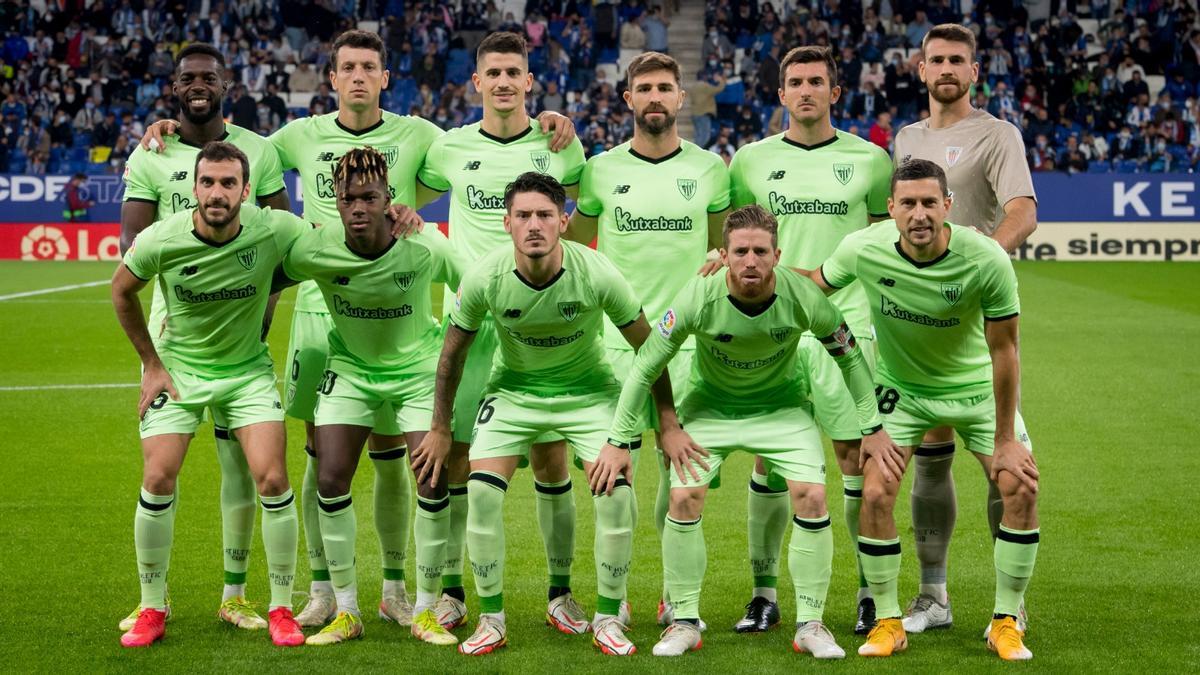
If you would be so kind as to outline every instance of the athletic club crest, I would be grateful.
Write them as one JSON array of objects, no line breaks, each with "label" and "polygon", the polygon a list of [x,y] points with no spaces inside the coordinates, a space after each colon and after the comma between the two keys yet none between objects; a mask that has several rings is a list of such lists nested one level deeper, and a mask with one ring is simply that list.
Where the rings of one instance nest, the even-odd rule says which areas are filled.
[{"label": "athletic club crest", "polygon": [[952,306],[956,304],[961,296],[961,284],[957,283],[941,283],[941,294],[948,304]]},{"label": "athletic club crest", "polygon": [[946,146],[946,162],[948,167],[953,167],[962,156],[964,148],[960,146]]},{"label": "athletic club crest", "polygon": [[562,302],[558,303],[558,310],[563,319],[569,322],[573,321],[578,315],[580,310],[580,304],[577,300],[570,302]]},{"label": "athletic club crest", "polygon": [[384,146],[377,149],[384,157],[389,168],[394,168],[399,156],[399,150],[398,146]]},{"label": "athletic club crest", "polygon": [[697,181],[694,179],[677,179],[677,186],[681,194],[685,199],[690,201],[696,193],[697,189]]},{"label": "athletic club crest", "polygon": [[407,292],[416,278],[416,272],[412,271],[395,273],[394,272],[393,277],[395,282],[402,292]]},{"label": "athletic club crest", "polygon": [[257,261],[257,245],[239,250],[235,254],[238,261],[246,270],[251,270],[254,268]]},{"label": "athletic club crest", "polygon": [[550,168],[551,160],[549,151],[532,151],[530,154],[532,162],[536,170],[541,173],[548,173]]},{"label": "athletic club crest", "polygon": [[786,327],[778,327],[770,329],[770,334],[773,340],[777,343],[782,344],[787,340],[791,333],[791,329]]},{"label": "athletic club crest", "polygon": [[854,172],[854,168],[853,164],[845,163],[835,163],[833,166],[833,173],[836,179],[843,185],[847,185],[852,178]]}]

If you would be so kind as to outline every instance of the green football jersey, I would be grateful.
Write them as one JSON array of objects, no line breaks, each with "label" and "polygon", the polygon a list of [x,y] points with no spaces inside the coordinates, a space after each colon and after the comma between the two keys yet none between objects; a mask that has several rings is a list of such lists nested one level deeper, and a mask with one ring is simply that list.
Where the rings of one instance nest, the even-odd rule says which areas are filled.
[{"label": "green football jersey", "polygon": [[619,440],[632,437],[640,431],[639,418],[651,386],[688,337],[694,336],[696,345],[687,404],[717,409],[728,415],[754,416],[788,407],[800,406],[806,399],[806,387],[796,364],[798,343],[802,333],[813,332],[848,375],[850,389],[858,405],[860,421],[864,430],[878,425],[875,397],[868,367],[840,312],[811,280],[785,267],[775,268],[776,291],[767,305],[750,310],[731,297],[727,283],[728,270],[706,277],[695,277],[678,293],[634,359],[633,371],[625,381],[610,436]]},{"label": "green football jersey", "polygon": [[502,139],[483,131],[480,122],[451,130],[433,142],[418,175],[420,182],[435,191],[451,191],[449,219],[449,239],[464,261],[469,263],[480,259],[498,247],[511,244],[511,237],[503,228],[505,188],[522,172],[537,171],[552,176],[565,186],[578,184],[585,163],[582,145],[576,138],[569,147],[558,153],[549,150],[550,133],[542,132],[536,120],[531,119],[528,129],[510,138]]},{"label": "green football jersey", "polygon": [[[177,212],[190,210],[198,206],[193,192],[195,160],[201,147],[183,141],[179,135],[164,136],[164,151],[160,153],[145,150],[139,144],[127,161],[124,173],[125,190],[123,200],[147,202],[157,204],[156,220],[162,220]],[[251,196],[254,201],[261,200],[284,190],[283,171],[276,153],[268,140],[249,130],[227,123],[224,135],[219,139],[233,144],[245,153],[249,161]],[[160,326],[165,309],[159,286],[155,284],[148,323],[151,327]]]},{"label": "green football jersey", "polygon": [[444,235],[432,228],[404,239],[396,239],[384,253],[372,258],[364,257],[347,247],[343,227],[321,227],[302,235],[285,258],[283,268],[288,277],[298,281],[314,280],[322,293],[332,318],[333,328],[329,334],[329,357],[361,372],[407,375],[435,373],[442,342],[441,327],[432,314],[430,289],[433,282],[458,286],[463,271]]},{"label": "green football jersey", "polygon": [[[333,180],[333,168],[346,150],[370,146],[381,152],[387,160],[391,201],[415,207],[415,179],[429,146],[442,132],[437,126],[419,117],[397,115],[383,110],[381,120],[369,128],[356,132],[342,125],[334,113],[297,119],[287,124],[269,137],[277,152],[284,170],[296,169],[299,173],[304,219],[337,228],[342,223],[336,207],[336,195]],[[328,312],[323,296],[314,283],[302,284],[297,295],[295,311]]]},{"label": "green football jersey", "polygon": [[630,286],[607,258],[583,245],[562,240],[563,254],[562,271],[544,286],[534,287],[518,273],[512,246],[501,246],[477,262],[462,280],[449,320],[466,331],[477,331],[489,313],[495,321],[500,344],[489,387],[514,390],[541,396],[578,395],[617,386],[600,338],[604,314],[617,326],[626,327],[638,319],[642,309]]},{"label": "green football jersey", "polygon": [[[770,211],[779,222],[779,246],[782,252],[780,265],[812,270],[828,257],[847,234],[868,227],[869,217],[886,217],[892,170],[891,160],[883,149],[852,134],[837,131],[833,139],[814,146],[803,146],[779,134],[743,147],[736,153],[730,166],[732,199],[735,208],[755,202]],[[861,335],[869,335],[869,313],[861,287],[851,286],[832,296],[834,304],[843,312],[849,326]]]},{"label": "green football jersey", "polygon": [[137,278],[148,281],[156,277],[165,301],[165,318],[161,326],[150,326],[162,362],[194,373],[218,377],[241,371],[250,366],[271,360],[261,336],[264,316],[274,273],[290,246],[311,225],[291,213],[243,204],[240,211],[241,229],[233,239],[220,245],[201,238],[194,228],[191,210],[179,212],[141,232],[124,257],[124,264]]},{"label": "green football jersey", "polygon": [[[685,140],[677,151],[657,160],[646,158],[633,150],[630,141],[591,158],[583,170],[576,209],[581,213],[598,219],[598,249],[614,263],[642,299],[647,316],[659,317],[675,295],[696,273],[705,261],[708,248],[708,215],[725,210],[729,205],[729,178],[727,169],[720,157]],[[608,348],[632,349],[617,330],[605,330],[605,341]]]},{"label": "green football jersey", "polygon": [[997,242],[972,229],[946,223],[951,232],[948,251],[936,260],[921,263],[910,259],[901,251],[896,221],[886,220],[846,238],[820,270],[829,286],[843,287],[857,279],[861,282],[869,298],[877,340],[877,377],[883,383],[928,398],[965,398],[991,392],[992,378],[990,353],[985,336],[985,320],[1004,320],[1020,313],[1016,277],[1010,259]]}]

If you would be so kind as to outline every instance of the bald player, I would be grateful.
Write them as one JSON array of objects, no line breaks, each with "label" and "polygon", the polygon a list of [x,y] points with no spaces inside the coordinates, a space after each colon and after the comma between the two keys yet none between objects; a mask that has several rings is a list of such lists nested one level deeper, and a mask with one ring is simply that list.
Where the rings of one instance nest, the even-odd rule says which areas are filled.
[{"label": "bald player", "polygon": [[[912,159],[929,159],[945,171],[952,200],[947,220],[977,229],[993,238],[1009,253],[1020,247],[1036,228],[1036,198],[1020,134],[1014,126],[970,105],[969,89],[979,78],[975,36],[971,31],[957,24],[942,24],[932,28],[922,41],[923,57],[918,74],[929,89],[930,118],[904,127],[896,137],[894,155],[898,166]],[[958,510],[951,471],[955,448],[953,430],[943,427],[929,432],[917,450],[911,502],[917,555],[921,569],[920,590],[907,609],[903,627],[909,634],[952,625],[952,614],[946,587],[947,556]],[[989,479],[988,521],[994,539],[1004,508],[997,485]],[[1021,629],[1026,628],[1026,616],[1023,603],[1017,618]]]}]

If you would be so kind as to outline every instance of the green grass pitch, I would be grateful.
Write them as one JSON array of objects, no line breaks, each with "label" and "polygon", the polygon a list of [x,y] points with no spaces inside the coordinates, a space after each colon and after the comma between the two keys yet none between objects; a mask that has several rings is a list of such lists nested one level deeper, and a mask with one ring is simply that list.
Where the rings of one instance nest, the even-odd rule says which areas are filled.
[{"label": "green grass pitch", "polygon": [[[509,648],[471,661],[449,649],[431,647],[368,613],[363,641],[330,648],[275,649],[264,632],[245,633],[217,622],[221,575],[217,474],[212,437],[207,427],[198,435],[183,471],[171,579],[175,616],[162,643],[144,651],[120,649],[116,624],[138,601],[131,527],[141,468],[133,388],[13,390],[20,386],[133,383],[138,362],[114,319],[105,284],[64,292],[1,300],[0,434],[5,480],[0,496],[0,544],[4,595],[0,626],[8,666],[16,671],[243,672],[310,672],[397,668],[413,672],[601,670],[763,672],[805,667],[853,671],[984,671],[1002,666],[980,638],[992,606],[993,566],[984,508],[984,481],[973,457],[955,462],[961,512],[949,570],[956,622],[952,629],[911,638],[909,651],[887,662],[868,662],[853,654],[854,565],[841,511],[839,477],[828,479],[836,550],[826,621],[850,656],[837,664],[815,663],[790,651],[794,602],[785,570],[779,584],[785,625],[764,636],[739,636],[730,631],[750,591],[744,529],[749,458],[743,454],[726,468],[724,487],[710,494],[705,516],[709,561],[701,611],[709,626],[702,651],[669,662],[649,656],[659,632],[653,618],[661,581],[660,547],[649,515],[657,476],[644,459],[636,480],[641,508],[630,589],[639,654],[619,664],[593,650],[587,637],[562,635],[543,624],[545,573],[529,472],[519,472],[506,500]],[[1200,374],[1200,266],[1186,263],[1019,263],[1022,296],[1023,407],[1041,467],[1042,546],[1029,597],[1033,662],[1012,667],[1050,672],[1194,671],[1200,660],[1195,634],[1197,494],[1187,487],[1200,470],[1195,403]],[[0,263],[0,295],[107,279],[112,263]],[[378,550],[369,514],[372,468],[365,460],[354,487],[360,511],[360,601],[366,610],[379,600]],[[594,607],[591,506],[578,473],[574,474],[580,518],[574,588],[590,612]],[[897,517],[905,550],[901,601],[915,593],[917,577],[909,526],[906,485]],[[291,310],[290,292],[281,305],[270,340],[277,364],[282,362]],[[256,541],[248,588],[252,600],[266,602],[267,586],[260,541]],[[303,469],[302,428],[290,422],[289,465],[296,487]],[[307,560],[301,552],[296,589],[307,589]]]}]

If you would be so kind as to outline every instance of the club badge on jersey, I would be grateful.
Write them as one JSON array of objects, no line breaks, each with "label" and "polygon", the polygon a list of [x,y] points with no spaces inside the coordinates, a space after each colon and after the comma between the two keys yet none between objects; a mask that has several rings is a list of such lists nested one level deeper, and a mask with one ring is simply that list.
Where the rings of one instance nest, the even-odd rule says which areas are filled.
[{"label": "club badge on jersey", "polygon": [[960,146],[946,146],[946,162],[948,167],[953,167],[962,156],[964,148]]}]

